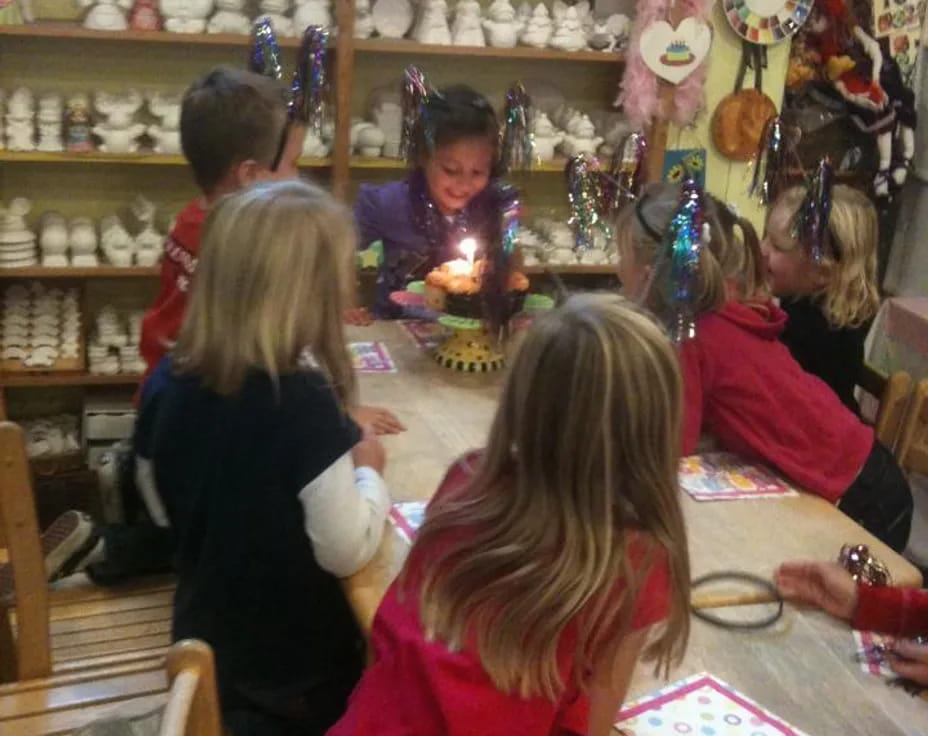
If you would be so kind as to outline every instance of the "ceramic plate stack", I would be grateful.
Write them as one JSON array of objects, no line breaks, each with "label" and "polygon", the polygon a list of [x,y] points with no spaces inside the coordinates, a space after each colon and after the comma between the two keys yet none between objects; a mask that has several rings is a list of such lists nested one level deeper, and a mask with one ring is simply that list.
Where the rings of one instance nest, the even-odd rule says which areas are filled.
[{"label": "ceramic plate stack", "polygon": [[77,289],[62,290],[57,288],[46,289],[40,281],[27,284],[13,284],[5,289],[2,300],[3,312],[0,322],[0,370],[12,372],[23,371],[35,371],[82,370],[84,366],[81,344],[80,296]]},{"label": "ceramic plate stack", "polygon": [[11,214],[5,214],[0,217],[0,268],[11,268],[35,266],[38,262],[35,234],[23,227],[22,217]]}]

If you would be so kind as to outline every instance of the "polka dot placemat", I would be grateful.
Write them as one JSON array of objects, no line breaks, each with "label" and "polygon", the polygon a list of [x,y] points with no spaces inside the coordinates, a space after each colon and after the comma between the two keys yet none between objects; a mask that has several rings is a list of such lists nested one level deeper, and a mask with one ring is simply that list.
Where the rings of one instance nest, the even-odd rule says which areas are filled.
[{"label": "polka dot placemat", "polygon": [[616,726],[627,736],[665,736],[678,734],[696,736],[807,736],[803,732],[795,728],[746,697],[724,682],[705,672],[677,682],[627,704],[620,713]]},{"label": "polka dot placemat", "polygon": [[722,0],[722,7],[731,26],[738,35],[750,42],[763,45],[772,45],[787,39],[794,35],[808,18],[813,5],[813,0]]}]

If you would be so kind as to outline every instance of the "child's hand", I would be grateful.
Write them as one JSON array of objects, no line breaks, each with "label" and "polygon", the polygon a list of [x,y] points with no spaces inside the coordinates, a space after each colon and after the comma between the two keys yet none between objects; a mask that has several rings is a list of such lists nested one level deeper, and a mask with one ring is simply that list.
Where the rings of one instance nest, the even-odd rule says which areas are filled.
[{"label": "child's hand", "polygon": [[386,462],[386,454],[382,442],[375,436],[366,431],[364,437],[352,450],[352,457],[355,467],[369,467],[376,471],[382,475]]},{"label": "child's hand", "polygon": [[363,427],[370,427],[377,435],[396,434],[403,432],[406,428],[393,413],[384,408],[367,406],[359,406],[350,411],[351,416],[357,424]]},{"label": "child's hand", "polygon": [[365,307],[346,309],[343,315],[344,323],[354,326],[369,326],[374,321],[369,312]]},{"label": "child's hand", "polygon": [[857,586],[850,574],[838,564],[815,561],[794,561],[782,564],[774,573],[774,578],[781,595],[792,602],[817,607],[834,616],[849,621],[856,611],[858,599]]},{"label": "child's hand", "polygon": [[928,645],[917,643],[911,640],[900,639],[895,642],[887,653],[887,660],[893,670],[901,676],[922,685],[928,686]]}]

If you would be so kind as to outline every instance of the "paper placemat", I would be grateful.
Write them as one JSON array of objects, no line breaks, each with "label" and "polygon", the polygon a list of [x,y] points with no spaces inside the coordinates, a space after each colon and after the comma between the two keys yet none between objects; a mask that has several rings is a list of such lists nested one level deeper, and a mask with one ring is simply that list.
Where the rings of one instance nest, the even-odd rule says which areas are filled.
[{"label": "paper placemat", "polygon": [[405,331],[419,347],[430,351],[438,347],[449,335],[449,330],[441,325],[434,321],[422,320],[399,320],[399,323]]},{"label": "paper placemat", "polygon": [[679,477],[681,488],[696,500],[733,500],[749,498],[796,496],[798,492],[785,481],[766,468],[748,463],[731,453],[717,452],[681,458]]},{"label": "paper placemat", "polygon": [[626,736],[664,736],[690,733],[694,736],[807,736],[719,679],[707,673],[700,673],[660,689],[624,706],[615,725]]},{"label": "paper placemat", "polygon": [[351,354],[354,368],[359,373],[393,373],[398,372],[385,344],[381,342],[355,342],[348,345]]}]

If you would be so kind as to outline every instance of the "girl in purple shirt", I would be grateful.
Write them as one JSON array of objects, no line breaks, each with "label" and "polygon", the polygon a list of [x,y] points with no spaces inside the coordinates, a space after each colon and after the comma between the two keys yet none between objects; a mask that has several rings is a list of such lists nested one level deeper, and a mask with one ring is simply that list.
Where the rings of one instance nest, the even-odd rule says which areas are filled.
[{"label": "girl in purple shirt", "polygon": [[408,281],[422,278],[440,263],[461,257],[456,247],[465,234],[485,244],[497,226],[504,195],[497,186],[499,126],[495,113],[487,100],[468,86],[457,85],[429,94],[413,143],[415,166],[404,180],[378,185],[362,185],[355,207],[355,217],[361,234],[360,247],[365,248],[380,240],[383,246],[383,259],[378,276],[376,297],[373,310],[377,317],[397,317],[400,313],[389,301],[390,292],[404,288]]}]

